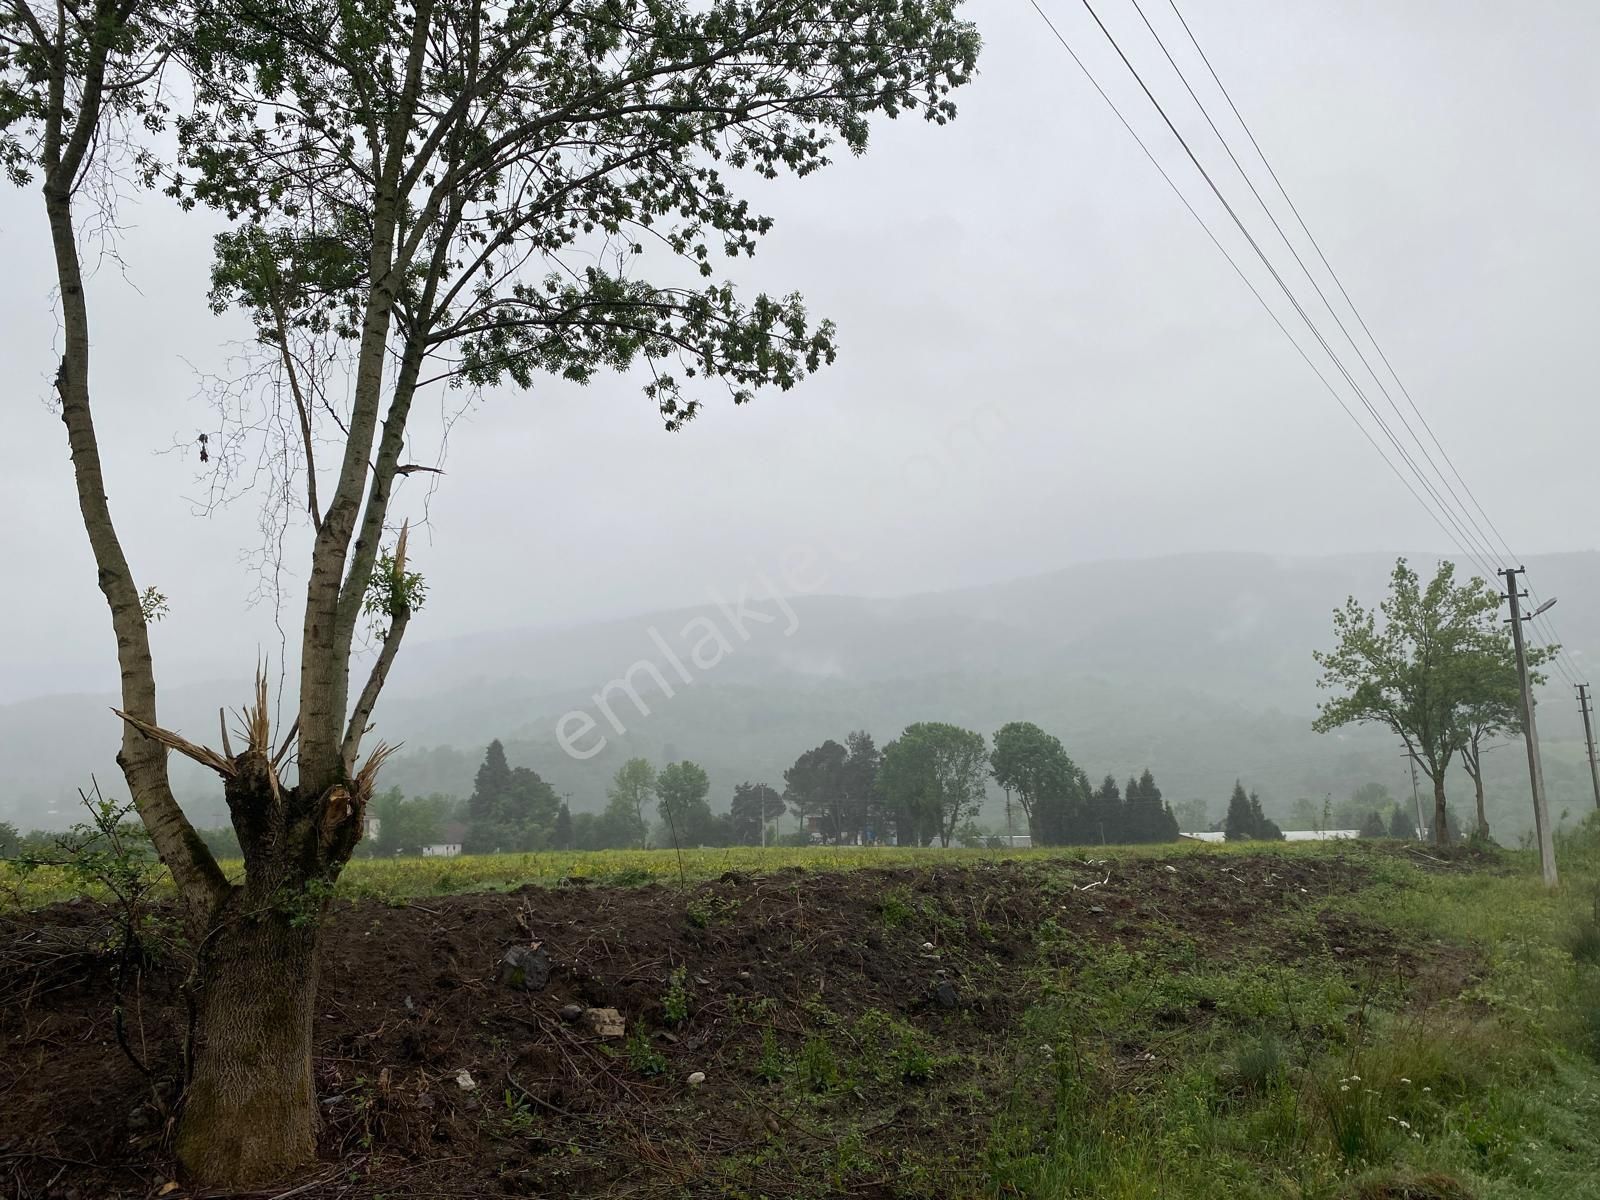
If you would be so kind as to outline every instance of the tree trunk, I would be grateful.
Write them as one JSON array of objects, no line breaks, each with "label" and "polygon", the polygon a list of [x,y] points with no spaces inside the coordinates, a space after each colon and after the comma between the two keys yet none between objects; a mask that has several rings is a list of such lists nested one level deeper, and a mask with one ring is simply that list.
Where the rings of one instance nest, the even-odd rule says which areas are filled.
[{"label": "tree trunk", "polygon": [[[316,1110],[311,1061],[311,1032],[316,990],[317,913],[301,914],[302,924],[278,908],[261,906],[246,915],[233,915],[213,932],[204,951],[193,1071],[177,1133],[176,1153],[188,1177],[214,1185],[246,1189],[279,1181],[312,1162],[315,1155]],[[241,894],[231,908],[245,908]]]},{"label": "tree trunk", "polygon": [[1474,771],[1472,775],[1475,791],[1477,822],[1477,831],[1481,838],[1488,838],[1490,834],[1489,824],[1486,817],[1485,802],[1485,791],[1481,772]]},{"label": "tree trunk", "polygon": [[1449,844],[1449,833],[1447,821],[1446,796],[1443,773],[1433,778],[1434,792],[1434,838],[1436,845],[1443,846]]}]

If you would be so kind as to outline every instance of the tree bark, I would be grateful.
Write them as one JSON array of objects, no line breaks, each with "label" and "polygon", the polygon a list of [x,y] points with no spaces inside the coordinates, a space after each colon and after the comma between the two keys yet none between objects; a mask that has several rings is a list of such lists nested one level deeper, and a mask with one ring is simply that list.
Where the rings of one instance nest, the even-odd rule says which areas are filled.
[{"label": "tree bark", "polygon": [[1449,844],[1449,833],[1447,821],[1446,794],[1443,773],[1433,778],[1434,798],[1434,839],[1436,845],[1444,846]]},{"label": "tree bark", "polygon": [[[83,73],[83,90],[69,135],[65,45],[56,48],[49,91],[43,192],[60,295],[63,351],[55,384],[66,431],[81,516],[96,565],[98,583],[108,605],[117,648],[123,710],[152,725],[157,724],[156,682],[141,597],[112,519],[90,402],[90,334],[87,304],[75,228],[74,195],[93,134],[99,123],[108,50],[125,18],[97,11],[96,32]],[[170,788],[165,749],[124,722],[118,762],[153,845],[170,870],[192,920],[200,920],[228,892],[225,876],[177,803]]]},{"label": "tree bark", "polygon": [[[297,915],[270,906],[253,912],[229,913],[212,933],[203,952],[193,1072],[177,1132],[176,1153],[188,1177],[231,1188],[250,1188],[282,1180],[314,1159],[317,1116],[312,1072],[311,1037],[317,978],[317,913]],[[244,909],[242,894],[231,907]]]}]

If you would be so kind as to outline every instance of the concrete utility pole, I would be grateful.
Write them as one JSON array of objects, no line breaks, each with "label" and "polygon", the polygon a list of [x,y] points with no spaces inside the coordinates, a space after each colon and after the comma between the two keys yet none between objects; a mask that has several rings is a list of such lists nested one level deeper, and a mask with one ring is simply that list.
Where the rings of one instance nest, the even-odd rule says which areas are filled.
[{"label": "concrete utility pole", "polygon": [[1596,804],[1600,809],[1600,768],[1597,768],[1596,757],[1596,749],[1592,729],[1592,708],[1588,695],[1589,684],[1579,684],[1577,688],[1584,723],[1587,752]]},{"label": "concrete utility pole", "polygon": [[1549,815],[1536,727],[1535,706],[1527,663],[1524,635],[1522,625],[1526,618],[1521,615],[1520,600],[1525,594],[1518,591],[1517,576],[1525,573],[1525,568],[1506,568],[1498,573],[1506,578],[1509,616],[1521,686],[1524,731],[1533,797],[1535,822],[1542,874],[1546,886],[1553,887],[1558,881],[1552,830]]},{"label": "concrete utility pole", "polygon": [[1426,826],[1418,782],[1417,762],[1415,752],[1408,747],[1404,752],[1410,761],[1410,769],[1414,803],[1416,839],[1420,842],[1426,842]]}]

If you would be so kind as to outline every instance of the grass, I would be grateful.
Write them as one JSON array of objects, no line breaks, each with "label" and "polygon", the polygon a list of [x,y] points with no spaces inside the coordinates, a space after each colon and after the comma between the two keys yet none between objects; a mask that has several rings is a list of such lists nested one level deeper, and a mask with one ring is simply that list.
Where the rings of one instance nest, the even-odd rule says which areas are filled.
[{"label": "grass", "polygon": [[[556,851],[443,858],[353,859],[336,884],[338,898],[400,900],[431,895],[508,890],[528,885],[557,886],[567,879],[583,879],[598,885],[627,886],[678,881],[678,858],[671,849],[594,851]],[[1330,853],[1325,843],[1176,844],[1119,847],[1079,847],[1018,850],[894,847],[738,847],[683,850],[683,872],[690,881],[713,879],[728,871],[765,873],[794,868],[812,871],[1058,858],[1157,857],[1180,861],[1184,856],[1271,853],[1312,856]],[[45,866],[24,872],[0,859],[0,911],[66,901],[86,893],[64,869]],[[892,894],[885,902],[883,921],[892,926],[912,915]],[[222,860],[223,869],[233,877],[243,870],[239,860]],[[1347,842],[1342,852],[1372,855],[1366,847]],[[170,883],[162,876],[157,892],[170,894]],[[722,914],[705,912],[707,924]]]},{"label": "grass", "polygon": [[[686,851],[683,861],[692,879],[735,871],[814,870],[1054,857],[1203,856],[1268,853],[1358,860],[1366,885],[1316,905],[1268,910],[1237,930],[1237,944],[1222,956],[1161,923],[1130,939],[1094,943],[1050,919],[1032,931],[1037,950],[1023,1018],[988,1050],[951,1055],[935,1020],[918,1027],[889,1012],[833,1013],[818,996],[780,1026],[768,1000],[750,1001],[736,1017],[762,1026],[752,1071],[769,1103],[800,1113],[802,1136],[732,1155],[719,1166],[728,1196],[758,1195],[750,1181],[780,1170],[786,1195],[821,1198],[877,1179],[893,1194],[986,1196],[1015,1200],[1240,1198],[1314,1200],[1600,1200],[1600,819],[1560,840],[1563,887],[1547,892],[1525,851],[1473,868],[1438,869],[1423,856],[1360,845],[1189,846],[1023,851],[791,848]],[[352,863],[338,886],[341,896],[387,899],[587,879],[608,883],[675,882],[679,866],[670,851],[623,851]],[[871,919],[885,935],[910,936],[938,915],[907,888],[884,887]],[[67,882],[42,871],[20,877],[0,872],[0,904],[36,904],[66,897]],[[873,1132],[903,1121],[931,1131],[925,1149],[885,1160]],[[640,1076],[660,1076],[665,1059],[638,1030],[620,1053]],[[1352,959],[1319,935],[1327,919],[1375,932]],[[688,978],[671,975],[662,1001],[670,1025],[689,1013]],[[691,925],[712,930],[732,914],[706,902],[686,912]],[[509,1097],[507,1121],[522,1119]]]},{"label": "grass", "polygon": [[[1044,981],[1052,995],[1030,1012],[1023,1047],[1034,1047],[1033,1062],[1016,1077],[1013,1102],[995,1122],[988,1152],[988,1189],[992,1195],[1057,1200],[1068,1198],[1296,1197],[1300,1200],[1497,1200],[1521,1197],[1600,1198],[1600,969],[1592,948],[1600,942],[1600,916],[1593,899],[1600,880],[1600,825],[1592,823],[1561,845],[1563,888],[1547,893],[1526,855],[1507,855],[1505,869],[1427,873],[1397,858],[1376,859],[1376,882],[1342,904],[1349,914],[1387,925],[1413,944],[1470,948],[1478,969],[1456,981],[1350,979],[1312,961],[1289,968],[1244,964],[1220,973],[1168,943],[1096,954],[1086,965]],[[1128,1056],[1128,1045],[1156,1045],[1156,1015],[1203,999],[1214,1016],[1167,1034],[1146,1070]]]}]

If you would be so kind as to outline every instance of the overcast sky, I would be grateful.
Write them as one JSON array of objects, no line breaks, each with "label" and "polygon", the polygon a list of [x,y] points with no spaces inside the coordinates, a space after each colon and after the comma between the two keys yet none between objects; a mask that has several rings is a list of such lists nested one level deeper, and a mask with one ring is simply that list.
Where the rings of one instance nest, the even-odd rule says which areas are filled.
[{"label": "overcast sky", "polygon": [[[986,41],[978,79],[958,95],[961,117],[943,130],[914,120],[878,124],[870,152],[803,181],[756,185],[751,197],[778,222],[747,276],[771,292],[797,291],[840,326],[840,362],[798,389],[739,409],[714,404],[681,435],[664,434],[633,378],[492,393],[454,428],[447,467],[414,557],[432,587],[416,638],[572,622],[693,602],[775,567],[786,546],[822,546],[830,591],[888,594],[982,582],[1099,558],[1220,549],[1306,554],[1448,544],[1336,406],[1023,0],[981,0],[968,6]],[[1520,554],[1593,547],[1593,456],[1600,420],[1592,395],[1600,128],[1600,6],[1578,0],[1503,3],[1486,0],[1189,0],[1183,11],[1380,341],[1484,505]],[[222,371],[241,323],[209,314],[204,291],[212,225],[152,197],[124,207],[123,268],[105,262],[93,282],[94,396],[114,509],[139,579],[171,597],[156,649],[176,678],[241,675],[260,647],[276,653],[269,608],[245,606],[259,583],[244,553],[257,544],[255,499],[202,519],[194,457],[160,452],[216,422],[197,392],[200,374]],[[38,194],[0,191],[0,359],[5,369],[0,698],[114,685],[113,644],[75,504],[61,424],[45,400],[55,364],[51,279]],[[1197,202],[1203,187],[1074,0],[1044,3]],[[1096,1],[1225,184],[1243,194],[1125,0]],[[1151,19],[1175,30],[1166,0],[1150,0]]]}]

